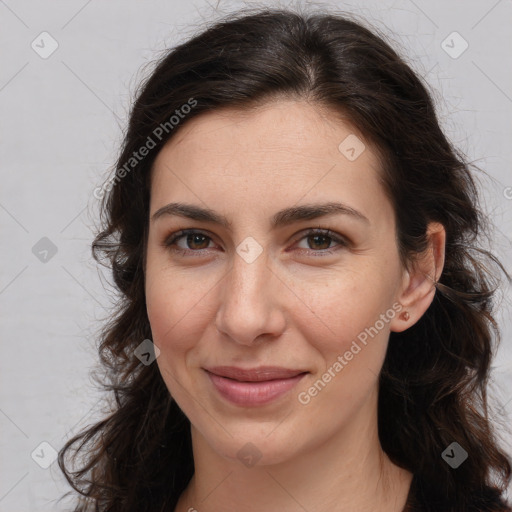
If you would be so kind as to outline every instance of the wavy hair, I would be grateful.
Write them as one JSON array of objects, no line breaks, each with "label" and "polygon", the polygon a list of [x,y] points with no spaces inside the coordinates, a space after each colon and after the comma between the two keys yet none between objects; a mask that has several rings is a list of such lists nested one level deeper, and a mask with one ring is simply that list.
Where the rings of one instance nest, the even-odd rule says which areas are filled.
[{"label": "wavy hair", "polygon": [[[94,259],[110,267],[120,302],[101,332],[99,351],[104,391],[116,400],[109,414],[68,441],[59,453],[59,466],[78,495],[75,512],[146,512],[171,511],[194,473],[189,421],[167,390],[157,365],[143,365],[133,352],[144,339],[152,339],[145,301],[145,260],[148,229],[151,168],[158,152],[189,120],[202,113],[225,107],[245,110],[282,97],[303,100],[349,120],[377,150],[382,162],[381,183],[395,209],[399,254],[404,266],[413,265],[415,257],[426,248],[426,225],[433,220],[443,224],[447,234],[445,265],[431,306],[414,326],[401,333],[392,333],[379,382],[378,424],[381,446],[394,463],[416,475],[418,502],[429,503],[422,510],[442,511],[499,510],[506,506],[501,497],[511,477],[511,461],[500,446],[492,425],[486,391],[492,357],[500,336],[493,314],[498,274],[510,278],[498,260],[480,242],[490,226],[479,206],[478,190],[467,158],[453,147],[441,130],[430,94],[421,80],[382,36],[346,15],[318,11],[306,13],[282,9],[261,8],[256,11],[244,9],[222,19],[165,53],[138,89],[116,167],[115,184],[102,190],[101,227],[92,244]],[[442,460],[441,453],[455,440],[470,454],[456,471]],[[130,158],[151,139],[154,146],[135,164]],[[181,112],[176,126],[169,119]]]}]

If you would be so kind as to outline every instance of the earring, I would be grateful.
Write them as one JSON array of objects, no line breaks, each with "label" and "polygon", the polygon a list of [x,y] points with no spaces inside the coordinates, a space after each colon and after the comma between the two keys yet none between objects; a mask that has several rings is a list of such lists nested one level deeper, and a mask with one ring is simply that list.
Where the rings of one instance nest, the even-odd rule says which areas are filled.
[{"label": "earring", "polygon": [[405,311],[401,313],[400,318],[401,319],[405,321],[408,321],[410,317],[409,313],[406,311]]}]

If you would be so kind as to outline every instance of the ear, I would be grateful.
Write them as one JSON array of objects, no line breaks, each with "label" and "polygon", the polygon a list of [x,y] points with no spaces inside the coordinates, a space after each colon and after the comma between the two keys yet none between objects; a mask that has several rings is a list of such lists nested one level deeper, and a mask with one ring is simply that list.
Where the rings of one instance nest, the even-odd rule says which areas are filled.
[{"label": "ear", "polygon": [[416,323],[422,316],[433,301],[436,290],[436,285],[441,275],[444,266],[445,256],[446,232],[442,224],[432,221],[427,227],[427,233],[428,245],[424,252],[418,255],[417,259],[413,262],[411,270],[404,270],[401,286],[396,300],[403,306],[400,312],[391,322],[390,329],[394,332],[402,332]]}]

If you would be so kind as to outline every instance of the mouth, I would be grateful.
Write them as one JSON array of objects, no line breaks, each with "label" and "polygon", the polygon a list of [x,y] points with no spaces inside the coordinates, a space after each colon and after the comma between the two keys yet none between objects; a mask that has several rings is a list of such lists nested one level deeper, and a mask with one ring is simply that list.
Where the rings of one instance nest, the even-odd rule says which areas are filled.
[{"label": "mouth", "polygon": [[281,397],[294,388],[301,379],[309,372],[301,369],[292,369],[267,366],[249,369],[224,366],[204,368],[214,388],[221,397],[236,405],[243,406],[254,406],[267,404]]}]

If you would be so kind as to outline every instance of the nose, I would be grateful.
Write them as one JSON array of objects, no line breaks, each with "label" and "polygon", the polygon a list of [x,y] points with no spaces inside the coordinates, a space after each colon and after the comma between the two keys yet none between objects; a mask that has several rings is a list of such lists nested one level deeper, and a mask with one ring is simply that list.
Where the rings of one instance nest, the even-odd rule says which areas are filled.
[{"label": "nose", "polygon": [[256,260],[249,263],[235,253],[232,267],[225,277],[221,285],[220,304],[216,317],[216,328],[229,339],[241,345],[252,345],[260,342],[265,339],[278,337],[286,329],[286,320],[283,308],[283,290],[278,289],[284,286],[269,265],[265,250]]}]

